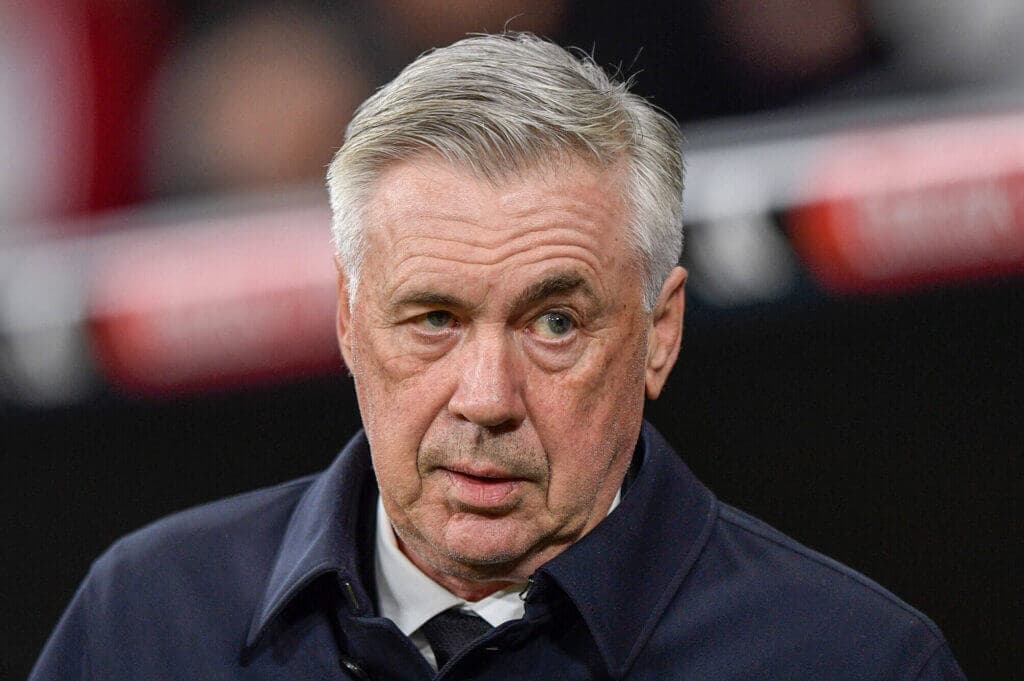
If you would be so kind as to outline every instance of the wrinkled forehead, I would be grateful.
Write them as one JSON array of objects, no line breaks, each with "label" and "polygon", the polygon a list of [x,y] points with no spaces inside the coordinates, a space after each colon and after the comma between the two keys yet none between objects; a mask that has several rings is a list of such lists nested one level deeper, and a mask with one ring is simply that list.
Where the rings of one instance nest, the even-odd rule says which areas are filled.
[{"label": "wrinkled forehead", "polygon": [[[510,162],[500,167],[490,168],[492,164],[470,163],[449,159],[434,151],[425,151],[387,164],[379,170],[367,196],[364,227],[369,232],[386,224],[396,210],[415,214],[447,209],[459,209],[469,213],[486,211],[496,207],[482,202],[480,188],[487,188],[494,197],[506,197],[505,208],[514,212],[516,200],[540,191],[561,189],[566,200],[589,200],[597,210],[614,211],[621,217],[617,226],[621,232],[622,241],[628,241],[627,229],[631,216],[629,164],[624,160],[609,164],[600,164],[594,158],[571,151],[554,152],[542,160],[528,164]],[[573,177],[578,183],[596,187],[599,191],[585,197],[575,190],[583,188],[563,181]],[[458,177],[467,191],[461,192],[443,182],[450,177]],[[549,198],[556,198],[557,191],[548,191]],[[433,199],[445,201],[441,205]]]},{"label": "wrinkled forehead", "polygon": [[428,272],[434,278],[448,274],[483,280],[549,269],[547,265],[563,270],[577,267],[583,276],[609,287],[617,284],[619,271],[637,268],[627,233],[628,214],[621,167],[603,168],[572,158],[494,179],[481,177],[470,169],[454,165],[434,155],[394,164],[382,173],[367,204],[365,224],[366,268],[364,275],[397,289],[405,279]]}]

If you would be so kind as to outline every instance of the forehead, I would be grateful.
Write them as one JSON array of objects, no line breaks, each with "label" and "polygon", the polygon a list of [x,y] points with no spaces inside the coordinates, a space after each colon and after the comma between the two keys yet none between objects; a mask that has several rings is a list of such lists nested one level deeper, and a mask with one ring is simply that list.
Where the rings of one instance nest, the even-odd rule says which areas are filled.
[{"label": "forehead", "polygon": [[370,196],[369,204],[370,222],[379,225],[393,218],[451,218],[478,221],[488,218],[496,219],[521,217],[528,212],[571,207],[584,212],[589,208],[602,213],[619,212],[623,207],[624,166],[600,167],[571,156],[540,166],[509,173],[505,177],[494,179],[484,178],[474,171],[429,154],[391,164],[381,173]]},{"label": "forehead", "polygon": [[588,279],[602,280],[630,266],[632,260],[625,236],[627,213],[623,196],[623,173],[618,167],[600,169],[581,161],[566,161],[491,183],[466,170],[432,157],[396,163],[381,175],[369,200],[366,213],[367,245],[364,278],[375,278],[391,292],[412,278],[457,276],[486,279],[490,287],[497,283],[496,277],[540,275],[545,268],[575,269]]},{"label": "forehead", "polygon": [[593,284],[594,289],[614,287],[614,274],[626,268],[625,214],[619,169],[601,170],[582,162],[569,161],[491,183],[464,169],[429,156],[396,164],[382,173],[368,206],[366,225],[368,250],[363,279],[376,278],[380,293],[390,297],[409,285],[441,287],[468,286],[488,291],[506,284],[522,285],[524,279],[544,277],[545,270],[575,271]]}]

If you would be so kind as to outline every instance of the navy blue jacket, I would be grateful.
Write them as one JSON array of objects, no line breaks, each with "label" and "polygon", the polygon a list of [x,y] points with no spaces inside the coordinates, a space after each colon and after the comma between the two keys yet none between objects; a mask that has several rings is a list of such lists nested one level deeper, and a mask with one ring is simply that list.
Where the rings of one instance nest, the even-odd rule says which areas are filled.
[{"label": "navy blue jacket", "polygon": [[[447,664],[438,679],[645,679],[662,681],[677,679],[959,679],[964,678],[940,632],[927,618],[861,575],[798,544],[763,523],[717,501],[654,429],[645,424],[637,450],[643,462],[618,508],[585,537],[536,571],[526,596],[526,617],[504,624]],[[169,517],[121,540],[96,561],[43,652],[31,680],[86,679],[277,680],[331,679],[424,680],[436,676],[414,646],[389,620],[375,616],[372,551],[376,489],[365,436],[358,435],[324,474],[217,502]]]}]

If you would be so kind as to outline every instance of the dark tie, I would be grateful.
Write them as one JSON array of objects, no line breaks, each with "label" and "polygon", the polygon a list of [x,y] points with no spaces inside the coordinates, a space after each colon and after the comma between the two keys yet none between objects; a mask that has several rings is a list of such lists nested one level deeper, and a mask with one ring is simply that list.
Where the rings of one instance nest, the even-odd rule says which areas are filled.
[{"label": "dark tie", "polygon": [[474,613],[455,608],[451,608],[436,615],[425,623],[421,628],[435,655],[438,670],[442,668],[453,656],[494,628],[491,625]]}]

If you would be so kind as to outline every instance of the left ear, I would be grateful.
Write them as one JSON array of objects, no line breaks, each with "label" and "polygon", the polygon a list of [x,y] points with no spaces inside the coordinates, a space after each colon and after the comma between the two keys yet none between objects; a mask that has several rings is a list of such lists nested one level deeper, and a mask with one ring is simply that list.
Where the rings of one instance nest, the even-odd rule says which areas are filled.
[{"label": "left ear", "polygon": [[677,358],[682,338],[685,303],[685,284],[688,272],[681,266],[677,266],[670,273],[663,285],[652,313],[651,326],[649,337],[645,379],[646,397],[653,400],[658,397]]}]

